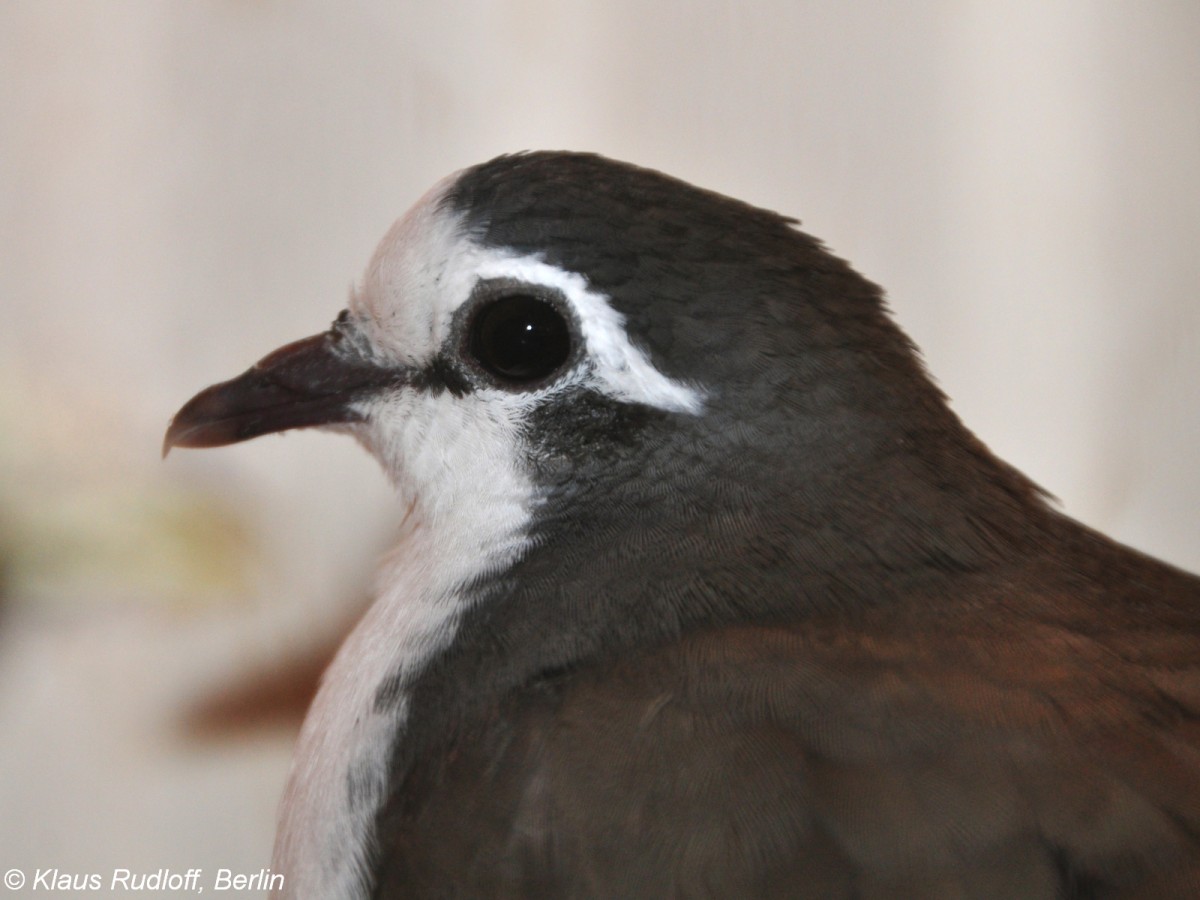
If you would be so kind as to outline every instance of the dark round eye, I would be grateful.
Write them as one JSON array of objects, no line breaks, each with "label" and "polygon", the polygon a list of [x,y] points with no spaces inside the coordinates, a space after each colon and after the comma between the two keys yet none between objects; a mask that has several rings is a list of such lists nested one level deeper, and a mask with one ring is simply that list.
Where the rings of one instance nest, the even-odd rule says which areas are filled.
[{"label": "dark round eye", "polygon": [[471,354],[485,370],[499,378],[512,382],[529,382],[544,379],[567,361],[571,348],[570,328],[561,313],[549,302],[527,294],[512,294],[497,298],[477,311],[471,323],[468,348]]}]

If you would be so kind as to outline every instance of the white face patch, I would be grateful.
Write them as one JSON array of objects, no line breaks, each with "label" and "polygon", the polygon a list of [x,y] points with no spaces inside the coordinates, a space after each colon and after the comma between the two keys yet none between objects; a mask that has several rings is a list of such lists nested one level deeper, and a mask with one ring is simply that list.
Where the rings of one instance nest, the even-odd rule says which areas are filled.
[{"label": "white face patch", "polygon": [[[355,898],[363,895],[366,842],[386,792],[390,754],[402,736],[407,715],[407,689],[433,658],[450,644],[470,600],[462,586],[511,564],[526,549],[526,532],[539,499],[525,468],[521,428],[532,411],[568,387],[584,385],[619,400],[692,415],[702,412],[704,396],[699,388],[665,377],[627,337],[622,316],[578,274],[554,267],[537,258],[481,246],[469,238],[459,217],[440,203],[456,175],[433,188],[383,239],[350,303],[351,320],[364,349],[380,364],[420,369],[429,365],[445,347],[457,314],[481,281],[508,280],[555,290],[572,307],[585,345],[576,362],[550,384],[525,392],[482,385],[461,396],[408,386],[360,403],[367,421],[350,429],[381,462],[409,510],[398,544],[381,567],[376,601],[340,651],[327,673],[302,729],[282,806],[273,869],[284,874],[284,897]],[[396,702],[379,709],[376,698],[385,683],[396,687]]]}]

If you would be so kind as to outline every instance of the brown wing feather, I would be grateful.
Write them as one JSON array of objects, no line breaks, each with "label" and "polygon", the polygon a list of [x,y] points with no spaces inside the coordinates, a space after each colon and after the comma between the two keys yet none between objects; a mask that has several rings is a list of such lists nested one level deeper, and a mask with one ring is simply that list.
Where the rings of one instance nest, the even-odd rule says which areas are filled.
[{"label": "brown wing feather", "polygon": [[[457,883],[463,896],[1020,897],[1200,896],[1200,746],[1195,704],[1200,664],[1165,634],[1156,656],[1138,641],[1139,655],[1063,625],[982,614],[900,622],[889,616],[788,627],[729,627],[546,682],[457,739],[451,751],[423,763],[405,788],[429,793],[400,834],[380,883],[380,896],[418,896]],[[1144,894],[1151,875],[1159,893]]]}]

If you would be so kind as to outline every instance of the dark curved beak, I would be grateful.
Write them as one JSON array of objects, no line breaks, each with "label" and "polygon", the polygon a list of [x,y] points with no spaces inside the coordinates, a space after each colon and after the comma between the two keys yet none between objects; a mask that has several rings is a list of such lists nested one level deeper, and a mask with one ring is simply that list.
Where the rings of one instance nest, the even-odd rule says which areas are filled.
[{"label": "dark curved beak", "polygon": [[176,413],[167,430],[163,445],[163,457],[174,447],[200,448],[222,446],[289,429],[362,421],[363,416],[352,408],[355,400],[408,381],[405,371],[381,367],[356,355],[336,329],[295,342],[274,351],[237,378],[208,387],[192,398]]}]

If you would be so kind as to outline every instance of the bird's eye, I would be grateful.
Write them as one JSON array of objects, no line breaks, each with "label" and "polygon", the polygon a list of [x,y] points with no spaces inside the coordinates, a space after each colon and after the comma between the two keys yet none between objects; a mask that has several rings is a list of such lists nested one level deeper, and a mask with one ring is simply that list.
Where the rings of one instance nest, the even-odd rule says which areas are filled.
[{"label": "bird's eye", "polygon": [[570,355],[571,347],[570,327],[556,307],[543,299],[527,294],[509,294],[491,301],[477,311],[471,322],[468,349],[476,361],[492,375],[510,382],[525,383],[544,379],[565,363]]}]

